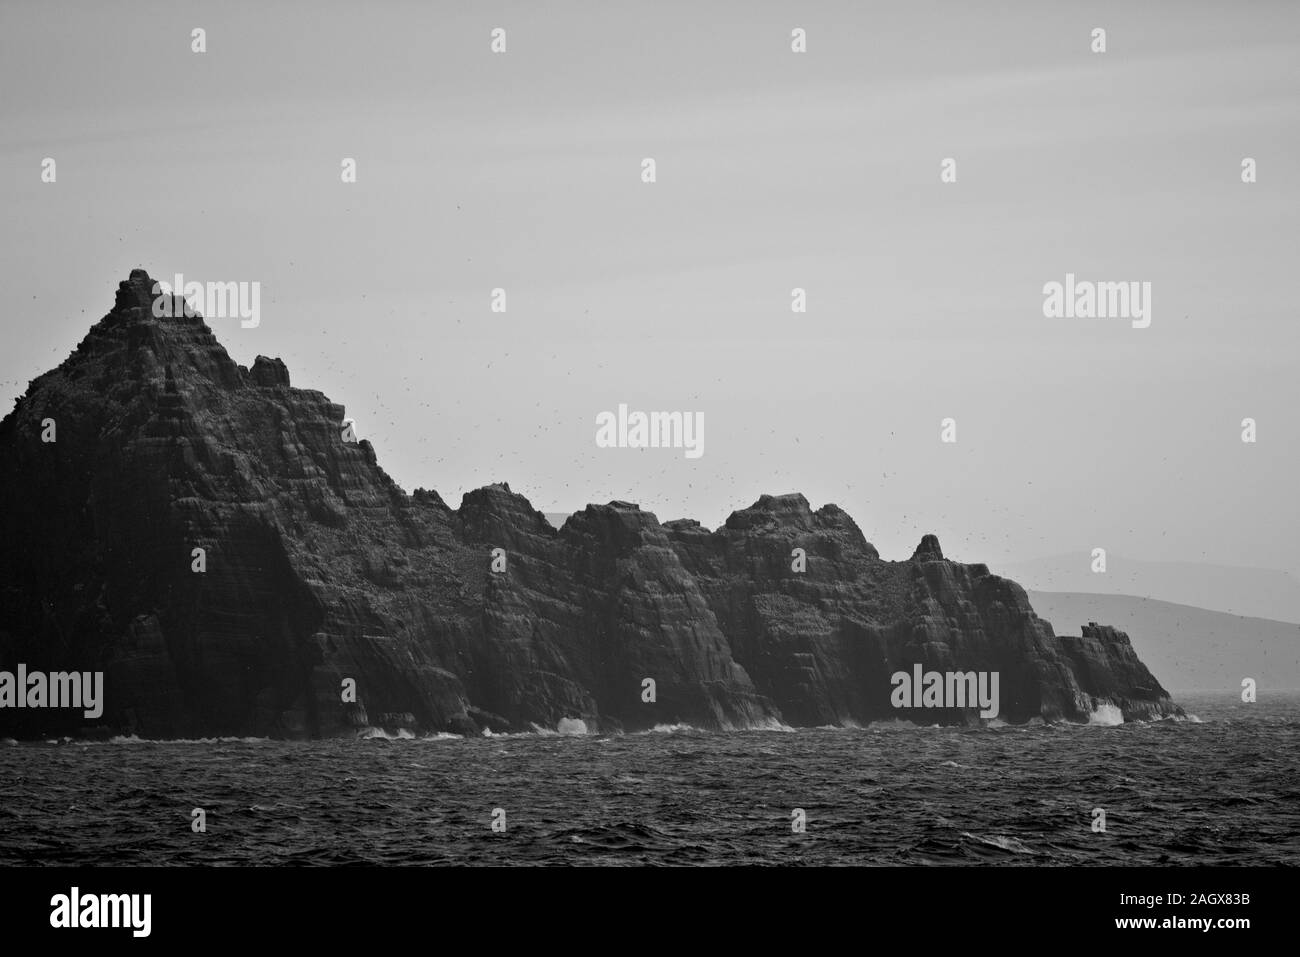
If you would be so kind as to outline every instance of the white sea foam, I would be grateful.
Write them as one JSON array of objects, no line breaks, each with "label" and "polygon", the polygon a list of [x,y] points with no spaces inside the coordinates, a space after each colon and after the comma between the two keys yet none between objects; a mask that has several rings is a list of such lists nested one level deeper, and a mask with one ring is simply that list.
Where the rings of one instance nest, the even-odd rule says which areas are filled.
[{"label": "white sea foam", "polygon": [[564,717],[559,720],[556,730],[559,735],[587,735],[589,732],[586,723],[581,719]]},{"label": "white sea foam", "polygon": [[1118,726],[1124,723],[1122,711],[1118,706],[1108,703],[1099,704],[1089,716],[1088,724],[1092,725],[1107,726]]},{"label": "white sea foam", "polygon": [[401,727],[394,733],[390,733],[381,728],[368,727],[357,731],[357,739],[372,740],[376,739],[392,741],[397,740],[412,740],[417,737],[414,733]]},{"label": "white sea foam", "polygon": [[874,732],[878,732],[881,730],[920,730],[932,727],[938,727],[938,725],[921,725],[905,719],[892,718],[885,720],[879,720],[871,722],[870,729]]},{"label": "white sea foam", "polygon": [[559,732],[530,722],[531,731],[521,732],[495,732],[486,727],[481,730],[481,737],[495,739],[508,739],[542,737],[555,737]]},{"label": "white sea foam", "polygon": [[1018,839],[1011,837],[996,835],[981,836],[966,832],[962,832],[963,836],[987,845],[1017,853],[1034,854],[1035,852]]},{"label": "white sea foam", "polygon": [[793,732],[799,730],[785,724],[774,718],[767,718],[760,721],[745,725],[741,730],[762,731]]}]

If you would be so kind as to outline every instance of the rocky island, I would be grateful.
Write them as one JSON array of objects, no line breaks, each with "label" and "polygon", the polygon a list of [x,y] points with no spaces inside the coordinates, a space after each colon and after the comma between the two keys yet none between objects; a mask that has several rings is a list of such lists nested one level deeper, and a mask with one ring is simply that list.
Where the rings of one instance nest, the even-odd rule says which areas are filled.
[{"label": "rocky island", "polygon": [[898,719],[930,723],[978,722],[977,708],[916,712],[890,705],[890,674],[915,668],[999,673],[1001,721],[1085,721],[1104,709],[1131,721],[1183,714],[1137,656],[1125,633],[1090,623],[1079,636],[1060,636],[1033,612],[1023,588],[980,565],[951,562],[928,534],[907,561],[884,561],[851,518],[834,504],[814,510],[801,494],[765,495],[713,531],[690,519],[666,522],[626,501],[589,506],[557,528],[505,483],[471,491],[454,510],[435,491],[404,492],[379,466],[371,443],[343,435],[344,408],[317,391],[292,387],[285,363],[259,355],[249,369],[232,360],[201,316],[154,317],[154,280],[138,269],[118,287],[115,305],[59,367],[37,378],[0,425],[0,669],[104,672],[103,716],[89,725],[80,710],[0,709],[0,736],[121,733],[153,738],[235,735],[302,737],[350,735],[366,728],[470,734],[555,728],[566,719],[596,731],[636,730],[680,722],[704,728],[846,725]]}]

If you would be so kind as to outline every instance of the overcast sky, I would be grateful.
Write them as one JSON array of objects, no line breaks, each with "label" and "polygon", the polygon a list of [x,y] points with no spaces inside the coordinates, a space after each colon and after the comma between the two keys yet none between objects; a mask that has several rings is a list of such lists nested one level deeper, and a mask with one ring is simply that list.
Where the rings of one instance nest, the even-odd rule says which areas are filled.
[{"label": "overcast sky", "polygon": [[[712,527],[765,492],[795,491],[846,507],[886,558],[906,558],[924,532],[937,532],[949,557],[994,564],[1099,547],[1135,558],[1297,568],[1300,375],[1296,275],[1300,228],[1300,6],[1291,3],[989,4],[944,3],[6,3],[0,7],[0,274],[6,291],[0,373],[4,412],[30,379],[65,359],[135,265],[160,278],[261,282],[261,325],[210,320],[236,360],[282,356],[295,383],[342,402],[400,485],[436,488],[453,505],[476,486],[506,480],[542,510],[567,511],[616,498]],[[705,413],[705,454],[595,447],[596,415],[619,406]],[[1151,325],[1043,317],[1043,286],[1065,277],[1152,283]],[[807,289],[808,313],[790,312],[791,288]],[[507,53],[490,53],[491,28],[506,28]],[[357,159],[358,182],[341,183],[341,158]],[[1258,443],[1241,443],[1240,421],[1258,420]],[[1241,183],[1242,158],[1257,159],[1258,183]],[[492,288],[507,289],[508,312],[489,311]],[[807,54],[790,52],[792,28],[807,30]],[[940,443],[940,421],[956,419],[957,443]],[[957,160],[957,183],[939,182],[944,157]],[[41,183],[42,158],[57,160],[57,183]],[[642,158],[657,160],[657,183],[641,183]],[[1093,27],[1107,29],[1107,53],[1091,52]],[[191,53],[192,28],[206,29],[207,53]]]}]

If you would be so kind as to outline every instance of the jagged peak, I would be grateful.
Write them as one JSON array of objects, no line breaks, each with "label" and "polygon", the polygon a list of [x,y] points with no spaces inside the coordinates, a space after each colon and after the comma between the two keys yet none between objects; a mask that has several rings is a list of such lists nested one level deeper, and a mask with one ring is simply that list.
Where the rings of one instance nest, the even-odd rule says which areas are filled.
[{"label": "jagged peak", "polygon": [[263,387],[280,388],[290,388],[290,377],[288,369],[284,362],[278,358],[270,358],[259,354],[255,359],[253,366],[249,371],[249,379],[255,385]]},{"label": "jagged peak", "polygon": [[789,493],[774,495],[764,493],[752,506],[732,512],[724,524],[727,529],[739,531],[766,525],[793,525],[803,528],[811,528],[813,524],[813,512],[805,496],[801,493]]},{"label": "jagged peak", "polygon": [[677,530],[699,530],[707,532],[711,531],[705,527],[696,519],[683,518],[668,521],[663,523],[663,528]]},{"label": "jagged peak", "polygon": [[878,558],[879,554],[848,513],[836,505],[829,503],[814,512],[805,496],[801,493],[763,494],[753,505],[730,514],[720,531],[741,532],[766,530],[786,535],[788,530],[845,535],[870,558]]},{"label": "jagged peak", "polygon": [[912,556],[913,561],[942,561],[944,558],[939,541],[936,535],[928,533],[923,536]]},{"label": "jagged peak", "polygon": [[418,505],[429,505],[445,511],[452,511],[437,491],[420,487],[416,487],[412,493],[411,498],[414,503]]},{"label": "jagged peak", "polygon": [[513,492],[507,482],[497,482],[466,492],[456,513],[466,528],[475,534],[501,533],[513,522],[521,523],[518,527],[523,530],[543,533],[552,537],[556,532],[542,513],[534,507],[524,494]]},{"label": "jagged peak", "polygon": [[507,503],[512,505],[521,504],[531,511],[532,506],[525,496],[514,492],[507,482],[496,482],[465,492],[462,497],[460,509],[482,507],[490,504],[494,506]]},{"label": "jagged peak", "polygon": [[122,313],[141,306],[151,310],[155,296],[154,287],[156,283],[145,269],[137,267],[131,270],[127,279],[119,283],[114,306],[113,313]]},{"label": "jagged peak", "polygon": [[811,512],[811,507],[806,497],[799,492],[783,493],[774,495],[765,493],[760,495],[760,499],[750,508],[772,511],[798,510]]},{"label": "jagged peak", "polygon": [[589,503],[585,508],[573,514],[591,517],[600,516],[616,516],[633,518],[640,523],[646,522],[647,517],[653,524],[658,524],[657,518],[653,513],[643,510],[639,504],[621,500],[612,500],[604,504],[594,503]]}]

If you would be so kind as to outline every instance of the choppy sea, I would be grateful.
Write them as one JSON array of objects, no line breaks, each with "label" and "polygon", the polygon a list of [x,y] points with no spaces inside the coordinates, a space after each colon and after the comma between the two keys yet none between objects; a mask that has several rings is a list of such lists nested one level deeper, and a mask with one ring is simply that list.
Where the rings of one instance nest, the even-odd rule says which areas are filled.
[{"label": "choppy sea", "polygon": [[[15,743],[0,744],[0,864],[329,865],[351,864],[908,865],[970,863],[1068,865],[1300,864],[1300,694],[1264,695],[1248,705],[1233,696],[1174,695],[1195,719],[1127,724],[997,726],[971,729],[885,724],[856,728],[706,732],[678,726],[629,735],[585,735],[579,722],[564,722],[565,733],[393,739],[378,732],[352,740],[289,742],[259,739]],[[206,831],[196,831],[194,809],[202,809]]]}]

